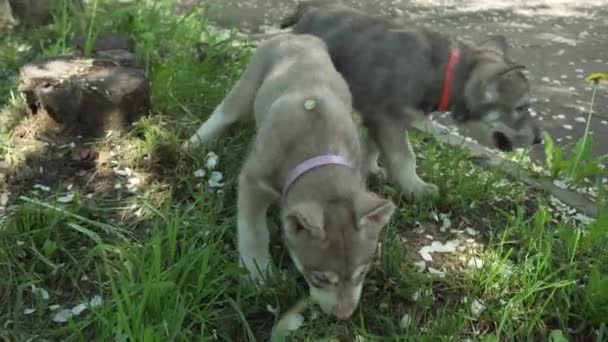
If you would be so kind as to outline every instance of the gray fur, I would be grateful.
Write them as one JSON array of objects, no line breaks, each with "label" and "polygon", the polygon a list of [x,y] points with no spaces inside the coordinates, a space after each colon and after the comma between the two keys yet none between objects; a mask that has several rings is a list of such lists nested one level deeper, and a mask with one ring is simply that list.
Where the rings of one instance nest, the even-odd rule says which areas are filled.
[{"label": "gray fur", "polygon": [[399,184],[403,192],[416,198],[437,194],[437,186],[423,182],[417,175],[415,156],[406,136],[404,145],[403,134],[414,120],[436,110],[441,96],[445,71],[452,48],[459,51],[460,59],[455,68],[451,89],[450,110],[456,123],[468,127],[477,127],[482,131],[482,142],[507,150],[540,142],[540,130],[528,112],[527,101],[530,86],[519,65],[509,59],[505,37],[496,36],[477,46],[456,40],[449,36],[421,27],[403,27],[384,19],[366,14],[340,4],[315,0],[301,2],[293,14],[283,21],[283,28],[293,26],[293,33],[311,34],[321,38],[328,46],[330,55],[337,70],[344,76],[352,92],[354,109],[361,113],[371,139],[367,146],[366,171],[378,172],[377,159],[380,154],[387,166],[388,176]]}]

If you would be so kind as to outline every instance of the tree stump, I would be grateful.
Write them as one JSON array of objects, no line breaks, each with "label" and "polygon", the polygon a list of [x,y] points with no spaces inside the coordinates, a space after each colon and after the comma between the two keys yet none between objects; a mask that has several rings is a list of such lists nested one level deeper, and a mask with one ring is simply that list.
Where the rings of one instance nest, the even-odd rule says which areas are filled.
[{"label": "tree stump", "polygon": [[79,135],[83,137],[98,137],[110,130],[121,131],[142,116],[147,114],[150,108],[150,88],[149,81],[142,70],[121,65],[116,61],[65,56],[45,59],[26,64],[20,71],[20,82],[19,89],[26,97],[30,114],[45,116],[50,118],[48,128],[53,134],[58,132]]}]

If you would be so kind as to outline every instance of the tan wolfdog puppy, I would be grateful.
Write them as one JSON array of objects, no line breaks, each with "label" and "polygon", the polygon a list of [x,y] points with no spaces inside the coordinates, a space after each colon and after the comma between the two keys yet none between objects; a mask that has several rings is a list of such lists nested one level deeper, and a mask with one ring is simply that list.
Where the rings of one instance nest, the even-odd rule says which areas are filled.
[{"label": "tan wolfdog puppy", "polygon": [[364,279],[372,263],[381,229],[389,222],[394,210],[394,203],[367,190],[361,171],[362,156],[358,130],[352,117],[351,96],[347,85],[341,75],[334,69],[325,44],[319,39],[309,35],[297,35],[285,34],[265,41],[256,50],[240,79],[224,100],[185,145],[185,147],[207,142],[220,136],[230,125],[251,112],[256,116],[257,132],[250,153],[240,173],[238,187],[238,248],[241,261],[255,280],[261,279],[270,270],[269,235],[266,219],[267,210],[274,201],[281,204],[282,233],[285,244],[297,268],[308,282],[312,298],[328,313],[342,319],[350,317],[358,304]]}]

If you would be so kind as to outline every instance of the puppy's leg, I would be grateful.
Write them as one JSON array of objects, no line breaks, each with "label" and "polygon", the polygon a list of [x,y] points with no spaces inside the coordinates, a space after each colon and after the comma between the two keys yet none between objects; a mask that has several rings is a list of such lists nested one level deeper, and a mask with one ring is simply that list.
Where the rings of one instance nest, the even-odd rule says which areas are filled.
[{"label": "puppy's leg", "polygon": [[238,189],[237,212],[237,237],[240,262],[249,272],[254,281],[262,280],[266,274],[270,274],[271,257],[269,251],[270,238],[266,218],[267,211],[273,198],[252,178],[243,171],[239,177]]},{"label": "puppy's leg", "polygon": [[367,178],[371,174],[381,177],[385,177],[385,170],[378,165],[378,161],[380,153],[377,143],[371,137],[367,137],[365,144],[365,152],[363,164],[363,175]]},{"label": "puppy's leg", "polygon": [[228,94],[207,120],[202,124],[194,135],[182,145],[183,149],[206,143],[217,138],[231,125],[247,114],[252,112],[256,94],[264,78],[266,57],[267,52],[265,48],[258,48],[250,60],[241,77]]},{"label": "puppy's leg", "polygon": [[369,125],[372,138],[378,143],[383,159],[386,163],[389,178],[398,184],[405,195],[417,200],[427,196],[433,197],[438,194],[438,186],[424,182],[416,173],[416,158],[412,147],[409,141],[405,123],[384,116],[376,122]]}]

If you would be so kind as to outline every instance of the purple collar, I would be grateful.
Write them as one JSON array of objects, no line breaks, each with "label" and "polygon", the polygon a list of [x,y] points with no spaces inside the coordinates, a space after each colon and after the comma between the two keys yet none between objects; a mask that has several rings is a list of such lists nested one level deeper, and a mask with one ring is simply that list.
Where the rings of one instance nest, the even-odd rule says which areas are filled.
[{"label": "purple collar", "polygon": [[304,174],[318,167],[329,165],[342,165],[347,167],[352,168],[352,165],[342,157],[337,155],[331,155],[323,155],[311,158],[301,163],[297,166],[288,174],[287,179],[283,188],[282,194],[284,198],[285,197],[289,189],[297,179]]}]

